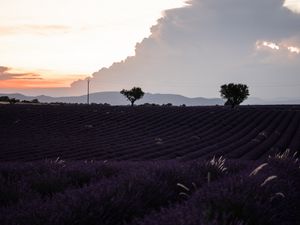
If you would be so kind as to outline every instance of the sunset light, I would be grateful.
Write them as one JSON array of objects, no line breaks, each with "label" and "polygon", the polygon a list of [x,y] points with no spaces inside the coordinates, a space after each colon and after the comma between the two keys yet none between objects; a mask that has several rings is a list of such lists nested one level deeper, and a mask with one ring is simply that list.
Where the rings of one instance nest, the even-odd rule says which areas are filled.
[{"label": "sunset light", "polygon": [[257,48],[259,49],[263,47],[267,47],[272,49],[274,50],[278,50],[281,48],[275,43],[266,41],[260,42],[258,41],[256,44]]},{"label": "sunset light", "polygon": [[[270,98],[277,94],[289,96],[299,95],[300,40],[299,30],[300,24],[300,0],[252,0],[246,1],[234,0],[96,0],[0,0],[0,93],[20,93],[33,96],[44,95],[55,97],[85,95],[89,78],[91,93],[118,91],[136,86],[142,87],[150,93],[175,93],[191,97],[205,96],[214,98],[219,96],[216,87],[227,82],[245,82],[255,88],[258,96]],[[264,88],[270,80],[274,83],[268,89]]]},{"label": "sunset light", "polygon": [[291,46],[292,47],[288,47],[288,50],[293,53],[300,54],[300,48]]},{"label": "sunset light", "polygon": [[0,225],[300,225],[300,74],[300,0],[0,0]]},{"label": "sunset light", "polygon": [[263,46],[264,46],[268,47],[272,49],[279,50],[279,46],[277,44],[270,42],[263,42]]},{"label": "sunset light", "polygon": [[273,43],[275,42],[265,41],[258,41],[257,40],[256,45],[257,50],[268,49],[278,51],[278,50],[282,50],[289,51],[291,53],[296,54],[300,54],[300,47],[295,46],[291,46],[287,43],[283,42],[279,44]]},{"label": "sunset light", "polygon": [[39,74],[39,80],[25,80],[20,78],[7,81],[0,80],[0,88],[9,87],[46,87],[69,86],[72,81],[88,76],[103,67],[108,67],[114,62],[122,60],[129,56],[134,54],[135,44],[150,35],[150,27],[155,24],[157,19],[161,17],[163,10],[184,5],[183,0],[162,0],[148,1],[132,0],[126,1],[112,0],[108,1],[104,0],[78,0],[74,1],[64,0],[43,1],[35,0],[20,1],[16,0],[0,0],[1,9],[0,24],[0,66],[12,68],[7,73],[17,69],[23,73],[34,73]]}]

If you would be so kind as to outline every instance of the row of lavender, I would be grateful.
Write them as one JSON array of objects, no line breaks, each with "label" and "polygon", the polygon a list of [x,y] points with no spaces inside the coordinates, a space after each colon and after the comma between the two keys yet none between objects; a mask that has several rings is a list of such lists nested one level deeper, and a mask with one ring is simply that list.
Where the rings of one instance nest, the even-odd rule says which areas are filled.
[{"label": "row of lavender", "polygon": [[75,162],[67,162],[60,160],[29,163],[0,163],[0,220],[2,225],[51,225],[85,224],[118,225],[210,225],[297,225],[300,220],[299,212],[300,208],[300,164],[294,156],[286,152],[269,159],[263,163],[244,161],[227,161],[221,158],[215,158],[209,161],[198,161],[181,162],[177,161],[131,162],[95,162],[91,161]]},{"label": "row of lavender", "polygon": [[250,160],[262,159],[279,151],[283,151],[288,148],[294,151],[300,150],[300,111],[298,106],[266,106],[244,107],[234,110],[223,107],[121,107],[75,106],[2,106],[0,110],[0,161],[29,161],[60,157],[68,159],[127,160],[146,160],[157,159],[162,160],[180,158],[184,160],[199,158],[210,158],[214,155],[223,155],[229,158],[240,158]]}]

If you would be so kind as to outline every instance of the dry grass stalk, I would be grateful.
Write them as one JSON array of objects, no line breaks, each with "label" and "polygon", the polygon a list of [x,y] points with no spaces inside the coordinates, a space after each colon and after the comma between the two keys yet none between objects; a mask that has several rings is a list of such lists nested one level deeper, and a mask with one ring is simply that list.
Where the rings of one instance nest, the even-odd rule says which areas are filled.
[{"label": "dry grass stalk", "polygon": [[265,181],[260,185],[261,187],[265,185],[269,182],[277,178],[277,177],[278,176],[274,175],[272,176],[271,176],[265,179]]},{"label": "dry grass stalk", "polygon": [[268,165],[268,163],[264,163],[262,164],[252,171],[249,175],[250,176],[254,176],[261,170],[266,166]]}]

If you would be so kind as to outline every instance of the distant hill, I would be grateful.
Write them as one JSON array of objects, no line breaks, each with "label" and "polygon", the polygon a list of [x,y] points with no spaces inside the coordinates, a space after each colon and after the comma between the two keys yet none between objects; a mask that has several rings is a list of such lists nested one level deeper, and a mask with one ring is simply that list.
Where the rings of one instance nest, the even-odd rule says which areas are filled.
[{"label": "distant hill", "polygon": [[[174,105],[180,105],[184,104],[187,106],[202,106],[219,105],[223,105],[224,101],[220,98],[205,98],[201,97],[191,98],[180,95],[172,94],[156,94],[146,93],[143,99],[136,102],[138,104],[150,103],[161,104],[159,105],[170,103]],[[27,100],[29,101],[37,98],[41,102],[49,103],[53,102],[76,103],[86,103],[87,99],[87,95],[77,96],[54,97],[42,95],[38,96],[28,96],[16,93],[17,94],[0,94],[0,96],[5,96],[22,100]],[[118,92],[99,92],[90,94],[90,103],[108,103],[112,105],[127,105],[130,103]],[[283,105],[292,104],[300,104],[300,98],[284,98],[272,99],[266,100],[254,97],[251,97],[245,101],[242,105],[268,105],[285,104]]]},{"label": "distant hill", "polygon": [[300,98],[287,98],[269,99],[267,100],[254,97],[250,97],[250,98],[246,100],[243,104],[244,105],[279,105],[296,105],[300,104]]},{"label": "distant hill", "polygon": [[[150,103],[160,104],[164,104],[171,103],[174,105],[180,105],[184,104],[188,106],[207,105],[220,105],[224,104],[223,100],[219,98],[204,98],[200,97],[194,98],[189,98],[184,96],[172,94],[154,94],[146,93],[144,97],[140,100],[135,103],[139,104]],[[11,98],[14,98],[22,100],[31,100],[37,98],[41,102],[54,102],[75,103],[86,103],[87,99],[86,95],[79,96],[57,97],[52,97],[43,95],[37,96],[27,96],[20,94],[0,94],[0,96],[7,96]],[[90,103],[108,103],[112,105],[126,105],[130,103],[118,92],[99,92],[90,94]]]}]

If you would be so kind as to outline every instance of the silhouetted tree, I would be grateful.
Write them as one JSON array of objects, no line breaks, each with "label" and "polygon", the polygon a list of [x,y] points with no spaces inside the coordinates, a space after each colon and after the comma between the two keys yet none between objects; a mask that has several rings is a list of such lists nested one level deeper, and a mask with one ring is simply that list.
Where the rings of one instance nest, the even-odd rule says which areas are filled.
[{"label": "silhouetted tree", "polygon": [[239,84],[229,83],[230,84],[225,84],[221,86],[221,91],[220,89],[221,97],[228,100],[225,103],[225,105],[229,105],[233,108],[236,106],[241,104],[249,95],[249,90],[247,85],[243,84]]},{"label": "silhouetted tree", "polygon": [[18,99],[12,98],[10,99],[9,100],[9,101],[10,104],[14,104],[21,101]]},{"label": "silhouetted tree", "polygon": [[0,96],[0,101],[3,102],[9,102],[10,100],[8,96]]},{"label": "silhouetted tree", "polygon": [[35,103],[39,103],[39,100],[37,99],[34,99],[30,102],[37,104]]},{"label": "silhouetted tree", "polygon": [[11,98],[7,97],[9,96],[0,96],[0,101],[3,102],[9,102],[10,104],[14,104],[18,102],[20,102],[20,100],[19,99]]},{"label": "silhouetted tree", "polygon": [[141,99],[144,95],[144,93],[140,87],[134,87],[130,90],[127,90],[123,89],[120,93],[126,97],[131,103],[131,106],[133,106],[135,101]]}]

